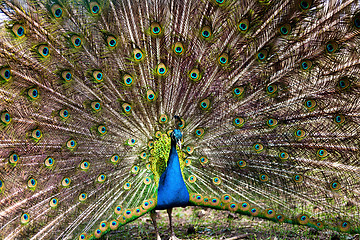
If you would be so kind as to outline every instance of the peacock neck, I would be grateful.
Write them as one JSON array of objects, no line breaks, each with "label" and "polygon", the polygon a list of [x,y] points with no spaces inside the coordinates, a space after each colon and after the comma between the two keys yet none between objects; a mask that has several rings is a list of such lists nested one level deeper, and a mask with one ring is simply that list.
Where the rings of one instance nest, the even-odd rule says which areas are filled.
[{"label": "peacock neck", "polygon": [[174,207],[179,207],[186,206],[189,202],[189,194],[182,176],[179,159],[176,147],[176,143],[173,139],[171,142],[171,148],[168,161],[167,166],[165,170],[161,176],[159,182],[158,192],[157,205],[156,209],[166,209]]}]

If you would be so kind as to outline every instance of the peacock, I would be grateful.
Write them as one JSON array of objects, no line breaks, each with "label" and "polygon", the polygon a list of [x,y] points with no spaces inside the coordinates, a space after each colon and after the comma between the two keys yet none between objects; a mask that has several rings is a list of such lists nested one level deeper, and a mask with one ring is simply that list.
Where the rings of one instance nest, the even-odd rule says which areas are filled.
[{"label": "peacock", "polygon": [[0,39],[0,239],[97,239],[148,213],[152,218],[158,240],[160,236],[156,224],[156,211],[166,209],[170,219],[171,240],[178,239],[174,233],[171,215],[173,207],[199,206],[261,218],[274,222],[308,226],[319,230],[328,229],[341,232],[360,233],[360,5],[358,0],[38,0],[0,0],[1,28]]}]

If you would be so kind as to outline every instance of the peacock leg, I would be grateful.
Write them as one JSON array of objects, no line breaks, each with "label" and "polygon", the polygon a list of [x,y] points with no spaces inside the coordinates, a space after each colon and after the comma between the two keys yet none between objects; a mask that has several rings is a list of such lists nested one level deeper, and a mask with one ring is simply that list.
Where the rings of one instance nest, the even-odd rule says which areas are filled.
[{"label": "peacock leg", "polygon": [[170,226],[171,236],[169,240],[180,240],[180,239],[176,237],[174,231],[172,223],[172,208],[168,208],[170,209],[167,209],[167,212],[169,216],[169,222]]},{"label": "peacock leg", "polygon": [[151,210],[150,212],[150,216],[153,222],[154,228],[155,228],[156,236],[156,240],[161,240],[158,230],[156,221],[157,215],[156,211],[155,210]]}]

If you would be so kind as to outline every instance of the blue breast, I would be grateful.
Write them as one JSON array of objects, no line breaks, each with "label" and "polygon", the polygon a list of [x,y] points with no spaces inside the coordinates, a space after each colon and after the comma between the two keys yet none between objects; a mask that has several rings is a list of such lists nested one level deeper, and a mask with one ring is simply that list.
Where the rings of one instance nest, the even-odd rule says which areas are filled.
[{"label": "blue breast", "polygon": [[189,202],[189,194],[182,176],[178,155],[176,149],[176,144],[172,143],[171,150],[169,156],[168,164],[166,169],[161,176],[159,182],[157,201],[157,205],[155,209],[160,210],[166,209],[174,207],[179,207],[186,206]]}]

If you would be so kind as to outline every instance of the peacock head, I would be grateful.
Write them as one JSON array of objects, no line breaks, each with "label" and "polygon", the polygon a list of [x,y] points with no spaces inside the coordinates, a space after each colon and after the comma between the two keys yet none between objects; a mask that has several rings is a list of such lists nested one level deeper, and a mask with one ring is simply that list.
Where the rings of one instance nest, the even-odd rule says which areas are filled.
[{"label": "peacock head", "polygon": [[181,144],[182,134],[180,130],[178,129],[174,129],[174,130],[171,134],[171,138],[172,142],[178,145],[181,150]]}]

